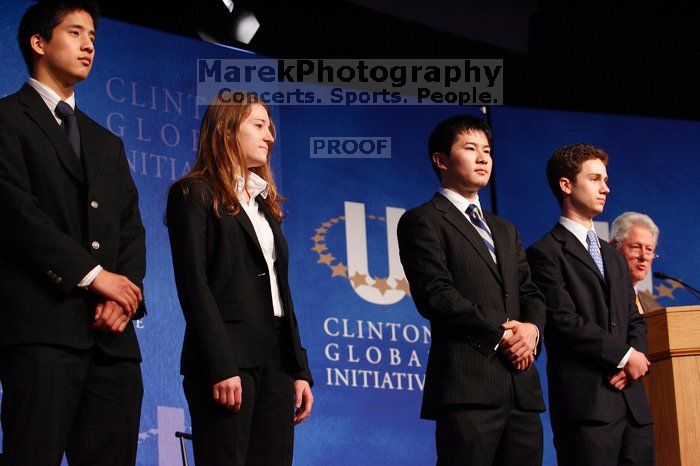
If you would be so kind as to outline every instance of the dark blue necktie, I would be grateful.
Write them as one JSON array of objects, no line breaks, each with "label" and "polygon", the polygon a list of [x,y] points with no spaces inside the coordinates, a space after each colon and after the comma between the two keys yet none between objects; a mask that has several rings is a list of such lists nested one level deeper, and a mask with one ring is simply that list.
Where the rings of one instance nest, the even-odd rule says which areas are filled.
[{"label": "dark blue necktie", "polygon": [[74,111],[69,104],[63,101],[60,101],[55,108],[55,112],[62,121],[62,125],[69,142],[73,148],[79,160],[81,156],[80,139],[80,135],[76,116]]},{"label": "dark blue necktie", "polygon": [[476,204],[470,204],[467,209],[466,212],[471,222],[481,237],[485,244],[494,262],[497,263],[495,246],[490,229],[482,219],[479,209]]}]

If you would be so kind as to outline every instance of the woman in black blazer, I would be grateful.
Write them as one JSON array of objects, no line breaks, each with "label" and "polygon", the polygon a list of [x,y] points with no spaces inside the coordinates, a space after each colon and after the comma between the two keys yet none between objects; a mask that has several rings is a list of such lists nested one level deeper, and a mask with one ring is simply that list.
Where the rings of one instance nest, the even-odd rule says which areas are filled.
[{"label": "woman in black blazer", "polygon": [[275,133],[268,109],[254,94],[234,93],[215,99],[203,114],[198,152],[191,172],[174,184],[169,191],[166,219],[169,231],[177,291],[186,322],[181,364],[184,391],[188,402],[192,423],[194,457],[197,465],[289,465],[292,461],[294,425],[308,417],[313,401],[311,390],[312,380],[305,351],[301,344],[288,283],[288,249],[280,227],[282,198],[276,189],[269,163]]}]

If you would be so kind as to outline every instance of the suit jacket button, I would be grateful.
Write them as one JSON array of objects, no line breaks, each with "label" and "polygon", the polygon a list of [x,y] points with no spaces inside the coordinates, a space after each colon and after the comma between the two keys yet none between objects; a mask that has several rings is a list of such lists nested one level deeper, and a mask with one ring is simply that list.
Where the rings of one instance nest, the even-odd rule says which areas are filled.
[{"label": "suit jacket button", "polygon": [[98,202],[93,200],[90,204],[92,208],[98,208],[99,204]]},{"label": "suit jacket button", "polygon": [[100,247],[100,243],[96,241],[94,241],[91,243],[91,247],[96,250],[98,250]]},{"label": "suit jacket button", "polygon": [[612,325],[612,327],[616,327],[616,323],[613,322]]}]

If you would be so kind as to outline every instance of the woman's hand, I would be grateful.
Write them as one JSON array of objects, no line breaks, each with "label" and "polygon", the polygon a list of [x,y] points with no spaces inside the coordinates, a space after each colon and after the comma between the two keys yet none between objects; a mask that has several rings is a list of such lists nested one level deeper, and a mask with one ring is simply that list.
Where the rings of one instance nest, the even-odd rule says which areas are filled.
[{"label": "woman's hand", "polygon": [[296,425],[302,422],[309,417],[314,401],[309,383],[305,380],[294,380],[295,409],[294,424]]}]

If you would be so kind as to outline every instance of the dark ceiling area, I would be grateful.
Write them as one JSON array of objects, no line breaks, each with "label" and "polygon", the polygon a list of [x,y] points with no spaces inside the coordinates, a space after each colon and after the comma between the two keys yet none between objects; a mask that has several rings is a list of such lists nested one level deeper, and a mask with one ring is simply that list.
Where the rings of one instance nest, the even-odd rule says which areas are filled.
[{"label": "dark ceiling area", "polygon": [[[696,91],[700,78],[700,17],[691,12],[691,6],[667,6],[663,9],[634,2],[590,2],[579,4],[548,1],[500,0],[429,1],[425,0],[377,1],[235,1],[232,15],[221,0],[178,2],[119,0],[101,0],[102,16],[197,39],[204,34],[220,42],[276,58],[502,58],[504,62],[504,104],[515,106],[690,119],[700,119],[700,94]],[[229,35],[231,17],[241,9],[253,12],[261,26],[248,45],[235,42]]]}]

